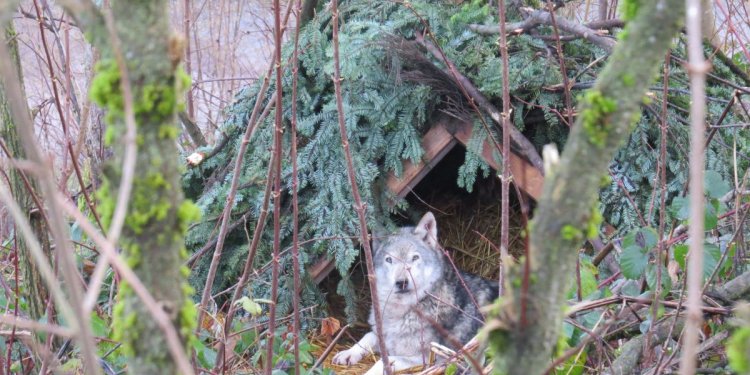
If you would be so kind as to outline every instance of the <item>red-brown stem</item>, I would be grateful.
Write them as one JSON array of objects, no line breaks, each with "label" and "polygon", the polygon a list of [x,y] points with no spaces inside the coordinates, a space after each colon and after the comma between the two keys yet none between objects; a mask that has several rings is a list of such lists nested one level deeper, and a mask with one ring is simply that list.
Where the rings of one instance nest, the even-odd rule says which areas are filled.
[{"label": "red-brown stem", "polygon": [[564,89],[564,97],[566,108],[566,113],[568,126],[573,125],[573,115],[572,102],[570,90],[570,86],[561,45],[560,37],[555,14],[555,8],[551,0],[547,0],[547,5],[552,25],[553,33],[556,44],[556,51],[557,53],[563,81]]},{"label": "red-brown stem", "polygon": [[[235,303],[239,298],[242,293],[242,288],[249,279],[257,249],[265,227],[271,193],[271,181],[273,177],[274,167],[275,160],[271,160],[268,167],[266,179],[267,183],[265,189],[262,207],[253,233],[253,237],[249,246],[248,255],[240,279],[237,283],[230,302],[228,312],[225,318],[224,327],[224,336],[226,339],[230,335],[233,318],[237,310]],[[220,340],[217,352],[217,361],[214,369],[214,373],[224,373],[224,362],[225,358],[224,353],[226,344],[225,340]]]},{"label": "red-brown stem", "polygon": [[297,152],[297,86],[299,59],[299,35],[301,26],[300,22],[301,4],[301,0],[297,0],[296,8],[297,22],[295,33],[295,39],[294,50],[291,64],[292,70],[291,116],[291,152],[290,156],[292,164],[292,193],[293,221],[292,244],[293,276],[293,351],[295,366],[295,375],[300,375],[299,338],[301,325],[300,316],[300,304],[301,284],[299,256],[299,218],[298,195],[298,175]]},{"label": "red-brown stem", "polygon": [[[245,153],[259,121],[260,110],[265,94],[270,82],[270,75],[273,71],[274,65],[270,65],[266,73],[260,89],[259,89],[257,98],[235,160],[232,179],[230,186],[230,190],[227,196],[216,245],[207,276],[201,300],[198,317],[198,323],[202,322],[207,304],[210,297],[215,277],[222,254],[225,240],[230,225],[231,209],[234,203],[238,186]],[[286,9],[285,24],[288,18],[291,9],[291,5]],[[267,208],[261,211],[261,215],[264,215]],[[271,184],[270,177],[266,183]]]},{"label": "red-brown stem", "polygon": [[580,257],[579,255],[576,259],[576,271],[575,269],[576,275],[575,273],[576,279],[576,293],[577,301],[581,302],[582,298],[582,287],[581,282],[580,261]]},{"label": "red-brown stem", "polygon": [[317,360],[309,370],[308,370],[311,374],[315,368],[319,367],[330,353],[336,346],[336,344],[347,330],[351,326],[348,324],[342,327],[341,327],[338,333],[328,345],[325,349],[321,354]]},{"label": "red-brown stem", "polygon": [[274,64],[276,72],[276,96],[274,144],[273,153],[274,164],[273,221],[273,248],[271,290],[271,300],[274,302],[270,304],[266,346],[267,350],[266,365],[264,370],[267,375],[271,375],[273,367],[273,352],[276,324],[276,308],[278,296],[279,256],[280,249],[281,211],[281,179],[282,139],[283,135],[282,120],[283,105],[282,100],[283,96],[282,81],[281,50],[281,33],[280,0],[274,0],[273,8],[274,14],[274,25],[275,51]]},{"label": "red-brown stem", "polygon": [[338,0],[332,0],[332,16],[334,64],[334,84],[338,116],[339,129],[343,148],[347,164],[347,170],[352,190],[355,208],[359,218],[361,241],[364,248],[368,277],[369,286],[374,313],[375,325],[374,329],[378,339],[378,344],[386,375],[392,375],[392,371],[388,357],[387,349],[383,337],[382,329],[383,325],[381,309],[377,292],[376,277],[374,273],[374,264],[366,222],[365,212],[366,208],[361,199],[357,182],[349,145],[346,129],[342,95],[339,50],[338,29],[339,23]]},{"label": "red-brown stem", "polygon": [[503,167],[501,182],[501,223],[500,244],[501,264],[499,272],[499,293],[501,296],[505,294],[505,279],[509,268],[506,262],[510,260],[509,253],[509,194],[511,177],[509,160],[510,154],[510,99],[509,76],[509,61],[507,41],[507,36],[505,32],[506,15],[505,0],[498,0],[499,24],[499,50],[502,61],[502,80],[503,84],[502,101],[503,112],[502,115],[502,169]]},{"label": "red-brown stem", "polygon": [[[192,20],[192,5],[190,0],[184,0],[183,7],[184,5],[184,17],[183,21],[185,42],[185,73],[192,78],[191,44],[190,43],[190,32]],[[190,119],[195,119],[194,108],[194,103],[192,91],[192,86],[186,92],[187,112]]]},{"label": "red-brown stem", "polygon": [[[25,188],[31,196],[36,206],[46,225],[49,226],[49,221],[45,210],[37,193],[32,189],[31,184],[23,169],[18,168],[18,171],[23,183]],[[8,158],[9,160],[13,160],[14,156],[10,152],[5,143],[4,140],[0,139],[0,146]]]},{"label": "red-brown stem", "polygon": [[[267,88],[269,84],[269,74],[267,74],[260,89],[249,121],[236,157],[229,192],[227,196],[223,213],[216,245],[209,268],[199,308],[198,321],[199,327],[203,320],[205,311],[210,297],[213,284],[218,267],[223,251],[225,239],[228,232],[230,216],[239,183],[240,172],[242,167],[245,152],[252,136],[257,125],[257,116]],[[270,185],[270,178],[268,182]]]},{"label": "red-brown stem", "polygon": [[[655,325],[658,315],[658,311],[660,307],[659,299],[661,294],[661,283],[662,275],[661,270],[663,263],[663,255],[665,248],[663,238],[665,230],[666,220],[665,216],[666,204],[666,170],[667,160],[666,143],[668,124],[667,120],[668,108],[668,97],[670,66],[670,53],[666,53],[663,71],[663,88],[662,93],[663,99],[661,104],[660,143],[659,176],[660,197],[659,220],[658,234],[659,242],[656,248],[657,253],[656,258],[656,284],[654,288],[655,303],[652,304],[651,319],[651,324],[648,330],[645,347],[649,348]],[[663,352],[658,361],[655,367],[658,369],[663,357]]]},{"label": "red-brown stem", "polygon": [[[14,238],[14,257],[13,261],[15,284],[15,301],[14,316],[19,316],[19,311],[18,311],[20,291],[19,288],[20,284],[20,280],[19,276],[20,272],[19,263],[19,257],[20,255],[18,249],[18,234]],[[15,340],[16,328],[14,324],[7,344],[8,348],[7,355],[7,363],[8,367],[7,372],[9,375],[11,372],[10,368],[11,362],[11,352],[13,345],[12,345]]]},{"label": "red-brown stem", "polygon": [[65,112],[62,108],[57,82],[53,67],[53,61],[50,53],[43,22],[43,17],[41,9],[37,1],[34,0],[34,6],[37,14],[41,40],[46,60],[50,75],[50,81],[51,81],[55,107],[58,113],[63,131],[67,151],[70,155],[71,159],[78,183],[82,191],[85,200],[100,229],[104,230],[97,212],[87,191],[77,160],[76,154],[74,150],[70,139],[69,128],[67,124]]}]

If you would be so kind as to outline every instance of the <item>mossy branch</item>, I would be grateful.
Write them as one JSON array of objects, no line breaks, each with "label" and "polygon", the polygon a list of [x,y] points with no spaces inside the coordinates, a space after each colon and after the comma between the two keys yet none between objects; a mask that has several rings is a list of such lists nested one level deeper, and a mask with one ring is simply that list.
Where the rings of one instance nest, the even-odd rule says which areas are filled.
[{"label": "mossy branch", "polygon": [[590,228],[595,217],[592,208],[596,203],[601,176],[606,174],[609,164],[617,149],[631,132],[634,122],[640,115],[642,98],[674,36],[678,31],[684,13],[684,6],[681,0],[659,0],[643,3],[624,33],[625,37],[618,45],[596,84],[581,101],[580,113],[559,163],[547,174],[543,196],[539,203],[531,231],[531,272],[528,290],[514,290],[513,299],[524,298],[528,303],[523,304],[506,302],[499,318],[498,328],[491,335],[491,344],[496,352],[496,368],[507,374],[539,374],[546,368],[558,339],[561,319],[569,277],[573,272],[581,238],[566,236],[564,227]]}]

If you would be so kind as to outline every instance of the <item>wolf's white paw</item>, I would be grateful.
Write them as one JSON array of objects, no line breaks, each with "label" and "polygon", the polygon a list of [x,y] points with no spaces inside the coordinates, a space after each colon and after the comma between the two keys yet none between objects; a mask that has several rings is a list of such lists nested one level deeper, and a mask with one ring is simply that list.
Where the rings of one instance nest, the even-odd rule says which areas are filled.
[{"label": "wolf's white paw", "polygon": [[378,360],[365,374],[366,375],[383,375],[384,373],[384,368],[382,360]]},{"label": "wolf's white paw", "polygon": [[334,364],[343,365],[353,365],[359,362],[363,358],[365,351],[357,345],[347,350],[339,352],[334,356],[333,361]]}]

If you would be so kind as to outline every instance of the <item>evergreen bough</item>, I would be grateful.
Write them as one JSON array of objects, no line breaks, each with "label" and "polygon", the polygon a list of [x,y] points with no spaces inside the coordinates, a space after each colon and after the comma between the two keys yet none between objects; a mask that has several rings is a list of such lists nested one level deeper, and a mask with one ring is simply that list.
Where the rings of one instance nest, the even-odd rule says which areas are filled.
[{"label": "evergreen bough", "polygon": [[[459,6],[443,2],[416,0],[407,4],[350,0],[340,5],[342,23],[340,33],[342,87],[346,124],[359,185],[371,227],[392,227],[388,213],[409,208],[402,199],[394,208],[387,205],[391,197],[383,183],[387,173],[402,174],[402,160],[418,161],[422,156],[421,139],[434,115],[448,107],[455,112],[455,96],[413,76],[410,63],[394,50],[392,40],[411,40],[428,25],[447,57],[499,108],[502,91],[501,64],[495,36],[480,36],[468,30],[468,24],[497,25],[496,10],[479,0]],[[306,242],[300,253],[301,265],[309,265],[321,256],[331,257],[343,278],[336,292],[346,297],[348,317],[353,318],[357,299],[349,273],[359,254],[358,226],[338,132],[332,77],[331,14],[321,9],[301,30],[297,102],[298,112],[300,191],[300,239]],[[539,149],[548,142],[564,147],[569,128],[559,116],[565,110],[563,92],[552,87],[563,82],[553,45],[527,34],[509,38],[513,122]],[[656,188],[659,135],[659,105],[644,104],[644,113],[626,144],[619,150],[610,166],[613,179],[600,190],[604,220],[624,231],[641,226],[637,212],[651,225],[658,220],[658,209],[648,210]],[[215,238],[231,177],[231,167],[260,87],[260,81],[238,92],[235,103],[229,107],[222,132],[230,141],[219,152],[185,173],[183,183],[187,196],[194,199],[203,212],[203,220],[189,231],[187,246],[195,252]],[[273,137],[273,113],[260,123],[246,155],[240,185],[232,212],[233,222],[248,214],[248,220],[228,234],[224,254],[214,285],[214,292],[222,291],[236,282],[247,254],[248,242],[261,206]],[[669,98],[668,200],[681,193],[687,177],[687,110],[689,103],[688,78],[683,68],[672,59]],[[581,38],[563,43],[568,78],[586,89],[595,80],[604,62],[590,64],[607,53]],[[735,139],[740,153],[740,168],[747,168],[748,130],[741,128],[719,129],[707,152],[708,167],[727,177],[732,172],[731,144]],[[470,191],[480,170],[486,175],[490,169],[475,152],[488,135],[468,106],[460,115],[470,115],[475,124],[476,136],[470,143],[456,183]],[[249,288],[250,297],[268,298],[270,273],[271,231],[267,230],[254,263],[261,275]],[[715,124],[734,91],[732,87],[718,80],[709,80],[709,123]],[[278,313],[285,314],[291,310],[292,273],[290,252],[284,252],[281,260],[282,276]],[[303,306],[322,303],[322,295],[309,277],[303,279]],[[282,249],[291,243],[291,198],[283,206]],[[290,122],[292,71],[287,65],[284,80],[284,120]],[[196,264],[191,277],[194,285],[203,285],[211,256],[203,256]],[[739,86],[744,85],[719,60],[714,62],[714,74]],[[285,193],[291,197],[291,164],[286,151],[282,170]],[[741,123],[740,116],[731,110],[724,123]],[[673,53],[684,57],[683,41],[678,40]],[[284,47],[284,61],[290,61],[292,42]],[[653,87],[654,98],[662,100],[658,82]],[[551,28],[544,26],[536,28],[540,34],[552,34]],[[266,105],[275,89],[273,83],[266,94]],[[285,134],[284,149],[289,150],[289,132]],[[440,70],[443,62],[431,60]]]}]

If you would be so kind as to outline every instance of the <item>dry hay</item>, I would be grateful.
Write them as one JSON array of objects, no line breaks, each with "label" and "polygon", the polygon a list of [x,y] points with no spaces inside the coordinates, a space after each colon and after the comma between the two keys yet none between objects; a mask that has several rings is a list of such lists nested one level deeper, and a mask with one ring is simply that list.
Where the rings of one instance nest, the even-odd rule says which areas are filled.
[{"label": "dry hay", "polygon": [[[348,366],[337,365],[332,363],[332,360],[336,353],[346,350],[352,345],[337,343],[321,364],[321,368],[329,368],[335,371],[336,375],[358,375],[363,374],[379,359],[375,354],[369,354],[362,359],[361,361],[354,365]],[[319,358],[324,352],[328,345],[323,338],[312,339],[312,343],[318,348],[312,353],[315,358]]]},{"label": "dry hay", "polygon": [[[443,247],[449,250],[450,255],[459,269],[493,280],[498,279],[500,260],[499,251],[501,207],[500,199],[469,199],[456,195],[430,200],[429,205],[425,205],[426,209],[432,210],[438,223],[439,239]],[[509,219],[510,242],[509,246],[511,255],[517,257],[523,254],[524,244],[520,234],[522,229],[520,214],[518,207],[511,207]]]},{"label": "dry hay", "polygon": [[[431,343],[431,351],[430,366],[419,366],[395,372],[395,374],[407,374],[432,375],[443,374],[447,366],[452,363],[459,365],[463,367],[468,367],[468,364],[464,362],[463,355],[436,343]],[[334,370],[337,375],[360,375],[365,373],[380,357],[372,353],[366,356],[357,364],[350,366],[337,365],[332,363],[332,358],[340,351],[347,350],[350,346],[337,343],[320,365],[323,368],[328,368]],[[324,352],[328,345],[324,339],[320,338],[310,340],[316,345],[317,349],[311,353],[316,357],[314,358],[319,358]],[[477,350],[480,346],[477,340],[477,336],[468,343],[463,348],[460,352],[470,355],[476,355]],[[482,374],[489,374],[491,371],[491,367],[483,369]],[[437,362],[435,358],[441,358]]]}]

